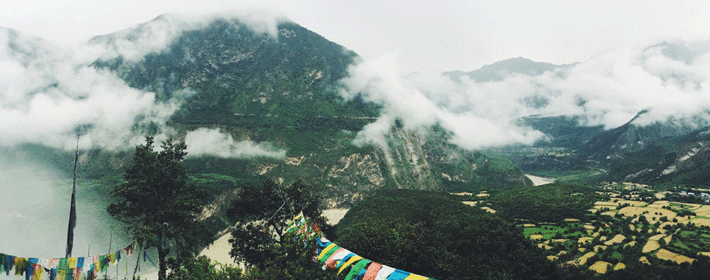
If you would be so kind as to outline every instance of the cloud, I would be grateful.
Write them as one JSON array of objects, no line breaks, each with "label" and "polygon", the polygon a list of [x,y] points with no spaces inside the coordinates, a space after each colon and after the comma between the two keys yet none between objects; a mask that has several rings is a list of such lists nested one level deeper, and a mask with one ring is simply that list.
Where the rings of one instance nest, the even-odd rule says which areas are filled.
[{"label": "cloud", "polygon": [[218,129],[199,128],[199,129],[186,133],[185,140],[187,147],[188,156],[193,157],[206,156],[213,156],[223,158],[250,158],[263,157],[281,159],[286,158],[286,150],[279,149],[268,143],[257,143],[249,140],[236,142],[231,135],[224,133]]},{"label": "cloud", "polygon": [[94,68],[78,61],[72,50],[64,50],[38,39],[7,29],[0,29],[0,120],[0,146],[12,146],[23,143],[37,143],[57,148],[71,150],[75,145],[77,129],[82,128],[86,130],[80,144],[82,149],[99,148],[110,150],[125,149],[141,142],[143,137],[140,128],[155,125],[163,127],[167,120],[179,107],[185,95],[189,95],[189,90],[168,102],[157,102],[154,94],[129,87],[120,79],[110,72]]},{"label": "cloud", "polygon": [[[366,100],[382,106],[382,113],[378,120],[368,125],[356,136],[355,145],[374,144],[387,148],[386,137],[397,120],[401,121],[404,129],[416,131],[424,131],[435,125],[439,125],[453,133],[450,142],[468,149],[476,149],[488,146],[498,146],[514,144],[530,144],[543,137],[542,133],[523,127],[515,127],[513,118],[508,118],[512,111],[500,112],[507,102],[504,98],[490,98],[486,95],[501,94],[498,92],[480,91],[483,95],[474,93],[480,90],[463,88],[447,77],[436,74],[414,74],[403,79],[394,67],[395,55],[389,55],[378,60],[368,61],[352,66],[349,70],[349,77],[342,80],[345,87],[340,93],[347,99],[353,98],[359,94]],[[515,86],[515,84],[499,84],[499,86]]]},{"label": "cloud", "polygon": [[710,124],[710,42],[686,44],[681,41],[640,47],[627,48],[599,55],[568,67],[563,67],[537,75],[508,74],[500,81],[478,83],[466,77],[453,81],[447,76],[436,73],[415,73],[403,77],[396,69],[396,55],[389,55],[379,59],[360,63],[349,68],[349,77],[342,80],[344,87],[340,94],[348,100],[360,94],[364,100],[382,105],[382,117],[359,132],[355,141],[357,145],[371,144],[386,146],[386,136],[398,119],[407,130],[422,130],[438,125],[451,132],[450,142],[466,149],[476,149],[517,144],[529,145],[547,138],[543,133],[519,124],[519,118],[534,115],[547,116],[570,115],[583,116],[581,125],[591,126],[601,125],[610,130],[628,122],[642,110],[649,111],[633,122],[642,126],[658,122],[671,122],[681,125],[696,127]]},{"label": "cloud", "polygon": [[218,20],[222,20],[242,23],[258,34],[266,34],[275,39],[278,39],[277,28],[279,22],[288,21],[285,17],[276,12],[264,10],[255,10],[253,11],[237,11],[218,13],[208,15],[194,16],[174,14],[164,14],[150,21],[131,28],[119,31],[108,35],[98,36],[92,39],[87,47],[88,53],[100,54],[100,60],[109,60],[120,56],[124,59],[131,61],[139,61],[149,53],[159,53],[167,48],[177,38],[184,32],[206,28],[210,24]]},{"label": "cloud", "polygon": [[[277,24],[287,19],[273,12],[232,12],[200,16],[163,15],[152,21],[109,35],[98,37],[90,43],[69,48],[61,48],[43,40],[14,30],[0,28],[0,121],[0,146],[13,146],[23,143],[35,143],[71,151],[75,147],[77,130],[83,131],[79,144],[81,149],[98,148],[106,150],[120,150],[129,149],[142,142],[147,130],[157,128],[159,133],[170,133],[170,128],[166,124],[169,119],[194,92],[188,89],[172,93],[172,100],[158,101],[154,92],[132,88],[110,71],[92,67],[91,63],[97,60],[121,56],[128,60],[139,61],[147,54],[163,50],[184,31],[202,28],[216,20],[237,20],[257,32],[277,37]],[[167,138],[162,135],[156,135],[156,139]],[[250,147],[255,150],[261,146]]]}]

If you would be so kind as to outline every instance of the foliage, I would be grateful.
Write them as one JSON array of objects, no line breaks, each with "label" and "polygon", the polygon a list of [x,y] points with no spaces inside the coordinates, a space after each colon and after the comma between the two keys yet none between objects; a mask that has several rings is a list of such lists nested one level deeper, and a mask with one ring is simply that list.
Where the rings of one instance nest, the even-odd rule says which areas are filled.
[{"label": "foliage", "polygon": [[283,253],[281,248],[294,241],[285,237],[287,223],[301,211],[308,217],[314,218],[317,224],[325,225],[321,209],[322,191],[316,187],[305,185],[300,182],[285,186],[280,186],[269,180],[263,178],[260,182],[243,186],[238,197],[233,203],[231,208],[227,211],[227,215],[238,222],[233,230],[230,242],[233,246],[230,255],[236,259],[258,267],[263,270],[270,261],[279,257]]},{"label": "foliage", "polygon": [[544,221],[553,222],[560,222],[566,218],[570,218],[585,219],[589,209],[593,206],[599,195],[595,193],[588,187],[555,183],[535,187],[515,186],[502,187],[490,190],[490,196],[487,201],[493,205],[492,208],[497,210],[499,215],[505,218],[512,219],[523,219],[540,222]]},{"label": "foliage", "polygon": [[289,242],[283,243],[273,249],[276,253],[274,258],[267,260],[261,267],[254,267],[248,270],[243,279],[248,280],[259,280],[263,279],[276,280],[309,279],[314,280],[334,280],[338,279],[333,271],[323,270],[319,263],[312,261],[313,253],[315,249],[315,243],[311,242],[305,248],[301,242]]},{"label": "foliage", "polygon": [[182,161],[186,154],[186,144],[167,140],[161,144],[162,151],[156,152],[153,147],[153,137],[146,137],[146,143],[136,147],[132,162],[126,167],[123,180],[115,188],[112,194],[117,201],[108,206],[107,211],[114,217],[127,225],[131,237],[147,248],[158,247],[160,268],[159,277],[164,280],[167,267],[167,256],[170,251],[168,245],[172,240],[178,246],[182,245],[183,249],[180,253],[187,253],[187,245],[196,243],[194,239],[200,235],[195,232],[199,227],[195,219],[201,210],[201,202],[200,197],[202,192],[187,184],[187,175],[182,165]]},{"label": "foliage", "polygon": [[243,279],[241,269],[237,267],[215,263],[205,256],[200,256],[193,260],[184,262],[180,267],[170,272],[168,279],[175,280],[239,280]]},{"label": "foliage", "polygon": [[408,190],[378,191],[367,197],[358,205],[352,208],[338,225],[336,243],[371,260],[411,272],[439,279],[541,279],[549,277],[556,273],[552,264],[546,261],[540,252],[522,236],[522,231],[510,223],[478,209],[464,205],[447,194]]}]

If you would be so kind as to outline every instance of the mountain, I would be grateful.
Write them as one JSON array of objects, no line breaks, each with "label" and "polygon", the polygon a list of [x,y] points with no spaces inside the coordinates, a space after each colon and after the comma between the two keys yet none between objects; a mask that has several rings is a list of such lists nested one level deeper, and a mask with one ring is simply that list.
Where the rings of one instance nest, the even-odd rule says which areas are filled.
[{"label": "mountain", "polygon": [[[207,156],[189,159],[186,163],[189,171],[203,182],[213,183],[214,177],[225,176],[233,178],[222,182],[248,181],[257,176],[264,176],[287,185],[298,180],[326,187],[333,207],[358,200],[362,192],[383,188],[450,190],[464,190],[481,185],[524,184],[528,183],[520,170],[509,160],[467,151],[448,143],[448,136],[442,129],[426,133],[414,133],[397,126],[390,131],[387,147],[371,146],[357,147],[352,144],[356,133],[379,116],[379,107],[356,98],[347,102],[338,94],[339,80],[345,77],[349,66],[360,59],[356,54],[290,21],[282,20],[277,23],[274,34],[259,31],[237,17],[220,17],[196,25],[187,23],[178,16],[164,15],[138,27],[94,38],[89,43],[107,50],[107,54],[92,63],[93,67],[113,72],[133,88],[155,92],[160,100],[184,97],[180,110],[171,119],[169,125],[184,134],[202,128],[215,128],[227,133],[236,140],[265,141],[287,151],[284,159],[265,158],[229,159]],[[165,47],[157,48],[143,38],[146,34],[160,38],[173,35]],[[131,46],[130,50],[149,50],[141,55],[125,51],[126,46]],[[179,32],[164,26],[183,26]],[[100,161],[108,155],[97,155],[92,160]]]},{"label": "mountain", "polygon": [[532,76],[542,75],[543,73],[572,66],[574,64],[566,65],[558,65],[541,62],[536,62],[526,58],[521,57],[517,57],[496,62],[492,64],[486,65],[478,69],[469,72],[457,71],[446,72],[443,74],[450,77],[454,80],[459,80],[463,77],[466,77],[478,83],[486,82],[499,81],[512,74],[518,74]]},{"label": "mountain", "polygon": [[[710,127],[699,128],[673,119],[641,125],[637,120],[649,111],[643,110],[624,125],[605,131],[601,126],[587,127],[579,125],[581,116],[533,117],[524,118],[521,122],[549,135],[550,139],[536,143],[535,148],[550,149],[547,153],[514,153],[511,157],[516,164],[525,170],[538,171],[588,169],[606,170],[606,179],[654,184],[662,184],[666,183],[706,185],[710,168]],[[704,122],[697,120],[695,124]]]},{"label": "mountain", "polygon": [[657,183],[691,185],[707,185],[710,169],[710,127],[705,127],[684,135],[662,138],[652,142],[642,149],[627,154],[624,159],[613,163],[609,172],[613,179],[647,183]]},{"label": "mountain", "polygon": [[642,150],[658,140],[669,137],[680,136],[691,132],[692,128],[687,126],[675,124],[672,120],[664,122],[657,122],[647,125],[638,125],[635,122],[639,117],[648,112],[645,110],[640,112],[631,120],[620,127],[603,132],[591,139],[580,149],[580,153],[588,160],[607,163],[624,159],[628,154]]}]

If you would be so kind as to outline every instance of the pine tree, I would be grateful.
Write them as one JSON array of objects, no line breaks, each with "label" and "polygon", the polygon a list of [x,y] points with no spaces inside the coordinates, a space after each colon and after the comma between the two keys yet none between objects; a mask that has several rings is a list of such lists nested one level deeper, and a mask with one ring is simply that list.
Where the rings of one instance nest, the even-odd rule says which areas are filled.
[{"label": "pine tree", "polygon": [[186,154],[186,145],[181,142],[176,142],[170,139],[161,144],[162,151],[154,151],[153,145],[154,141],[152,137],[146,137],[146,143],[141,145],[137,146],[132,161],[125,170],[123,181],[117,184],[112,194],[116,201],[108,206],[107,211],[116,219],[127,224],[130,236],[147,248],[157,248],[159,263],[159,279],[166,279],[167,263],[167,257],[170,252],[170,244],[179,242],[189,235],[192,229],[198,228],[196,218],[201,210],[201,193],[187,183],[188,176],[182,162]]}]

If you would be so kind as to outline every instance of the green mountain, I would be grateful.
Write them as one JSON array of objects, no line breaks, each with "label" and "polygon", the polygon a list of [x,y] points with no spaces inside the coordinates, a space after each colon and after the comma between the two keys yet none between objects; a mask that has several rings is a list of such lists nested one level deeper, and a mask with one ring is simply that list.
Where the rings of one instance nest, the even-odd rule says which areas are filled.
[{"label": "green mountain", "polygon": [[707,174],[710,167],[710,156],[706,150],[710,128],[706,127],[698,129],[693,126],[672,119],[641,126],[635,122],[642,115],[649,112],[644,110],[638,113],[635,117],[625,124],[616,128],[605,130],[600,126],[588,127],[578,125],[581,116],[536,117],[524,118],[521,122],[547,134],[551,139],[536,144],[533,148],[547,150],[547,153],[523,152],[518,151],[509,156],[522,169],[532,171],[567,171],[577,169],[589,169],[602,170],[606,174],[602,178],[612,180],[642,182],[642,183],[707,185]]},{"label": "green mountain", "polygon": [[[292,22],[280,21],[275,35],[256,31],[237,18],[217,18],[197,28],[188,28],[176,34],[167,47],[146,54],[138,59],[121,54],[120,49],[126,45],[140,45],[142,34],[159,26],[180,23],[180,17],[165,15],[135,28],[94,38],[90,43],[116,52],[93,62],[94,67],[114,72],[131,87],[156,92],[160,101],[187,95],[181,108],[172,118],[168,125],[183,133],[202,128],[219,128],[237,140],[265,141],[287,151],[285,159],[256,158],[246,159],[228,159],[213,157],[201,157],[188,160],[188,168],[196,177],[209,184],[216,177],[227,176],[226,182],[238,182],[262,176],[287,184],[300,180],[328,187],[332,205],[347,204],[360,198],[362,192],[383,188],[427,189],[432,190],[465,190],[483,185],[524,184],[528,183],[519,169],[509,160],[463,150],[447,142],[449,136],[439,128],[425,135],[394,127],[388,137],[388,147],[365,146],[357,147],[352,144],[356,133],[379,116],[379,108],[358,98],[346,101],[338,94],[339,80],[345,77],[349,66],[359,59],[356,54]],[[102,155],[93,159],[101,162]]]}]

